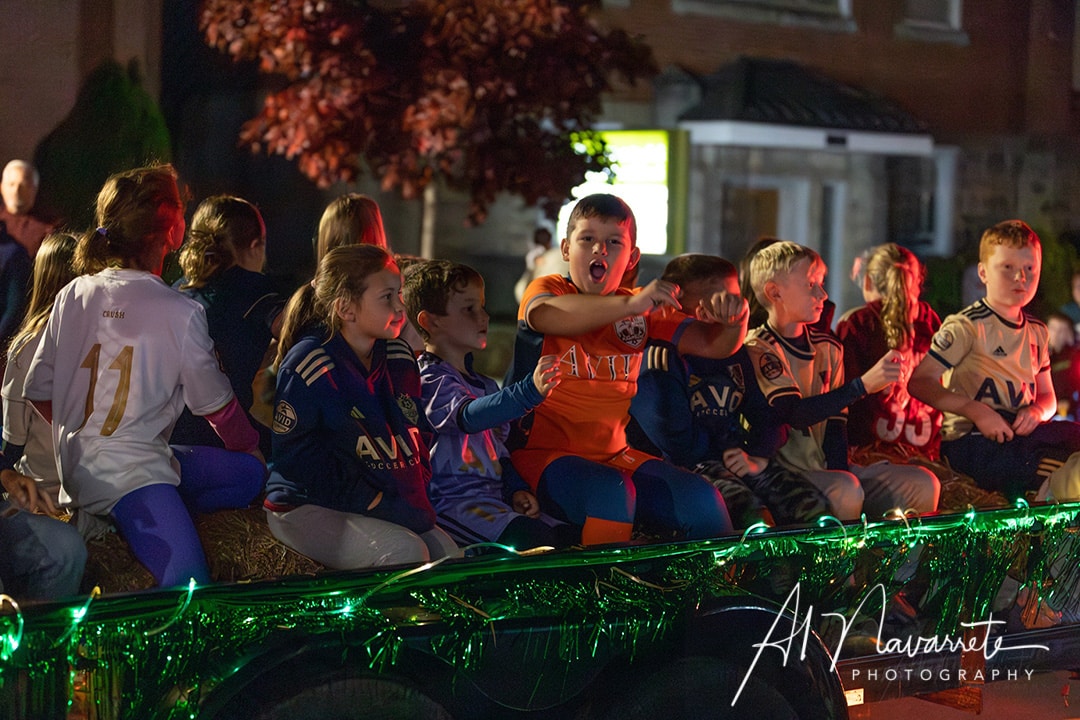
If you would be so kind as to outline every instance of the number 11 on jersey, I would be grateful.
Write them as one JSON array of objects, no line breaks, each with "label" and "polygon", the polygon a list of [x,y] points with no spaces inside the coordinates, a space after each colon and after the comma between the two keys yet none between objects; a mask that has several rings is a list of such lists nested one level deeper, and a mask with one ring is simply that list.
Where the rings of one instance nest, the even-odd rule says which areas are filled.
[{"label": "number 11 on jersey", "polygon": [[[133,347],[127,344],[108,366],[108,370],[119,370],[120,376],[111,407],[100,431],[101,436],[111,436],[119,426],[125,410],[129,394],[133,356]],[[86,398],[84,418],[80,428],[84,427],[94,411],[94,396],[98,379],[101,350],[101,343],[95,343],[81,363],[80,367],[90,370],[90,383]]]}]

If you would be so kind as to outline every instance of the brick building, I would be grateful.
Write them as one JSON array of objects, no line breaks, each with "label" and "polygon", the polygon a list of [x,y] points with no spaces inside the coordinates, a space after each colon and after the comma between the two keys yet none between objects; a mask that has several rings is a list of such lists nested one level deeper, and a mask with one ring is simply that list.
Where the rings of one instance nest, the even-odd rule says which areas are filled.
[{"label": "brick building", "polygon": [[651,87],[624,88],[611,99],[607,119],[630,126],[682,127],[691,133],[685,248],[738,256],[753,236],[770,232],[817,247],[833,268],[830,289],[842,306],[859,302],[844,273],[861,247],[892,239],[906,243],[925,255],[949,255],[966,250],[988,224],[1017,215],[1043,231],[1062,234],[1080,229],[1079,174],[1080,150],[1076,92],[1080,85],[1076,55],[1076,3],[1045,0],[738,0],[608,0],[603,20],[643,35],[664,71]]},{"label": "brick building", "polygon": [[[929,256],[963,252],[986,225],[1009,216],[1021,216],[1042,231],[1063,235],[1080,230],[1080,128],[1077,124],[1076,2],[1069,0],[622,0],[604,0],[599,22],[644,35],[664,72],[652,82],[617,90],[606,104],[605,127],[680,129],[686,142],[683,185],[671,197],[681,216],[666,251],[702,250],[736,257],[754,235],[769,231],[819,248],[833,267],[831,291],[842,308],[858,301],[844,277],[854,255],[867,245],[897,238]],[[174,49],[177,23],[194,17],[196,0],[54,0],[7,0],[0,30],[0,84],[11,101],[0,106],[0,159],[31,156],[36,145],[67,113],[83,78],[102,58],[138,59],[152,94],[165,87],[166,65],[191,62]],[[219,86],[197,87],[172,111],[176,161],[199,196],[227,189],[251,197],[264,208],[271,236],[270,267],[304,268],[312,229],[326,197],[277,165],[235,159],[235,129],[257,109],[255,92],[234,98]],[[433,231],[439,255],[470,260],[489,278],[489,304],[503,318],[514,311],[511,289],[538,214],[512,198],[495,204],[485,226],[465,229],[466,200],[440,192]],[[393,244],[404,252],[419,252],[423,215],[417,205],[380,195]],[[644,277],[664,259],[645,264]]]}]

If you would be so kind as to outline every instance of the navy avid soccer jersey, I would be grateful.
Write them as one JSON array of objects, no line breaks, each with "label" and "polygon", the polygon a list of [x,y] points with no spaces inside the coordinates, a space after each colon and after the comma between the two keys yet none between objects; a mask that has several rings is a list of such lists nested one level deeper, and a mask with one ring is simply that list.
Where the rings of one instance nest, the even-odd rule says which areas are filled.
[{"label": "navy avid soccer jersey", "polygon": [[[382,519],[423,534],[434,526],[435,514],[426,493],[431,472],[428,451],[420,430],[420,409],[414,397],[394,384],[405,358],[413,358],[404,341],[375,341],[370,369],[366,370],[343,338],[337,333],[325,343],[321,335],[307,336],[289,350],[279,370],[273,427],[273,450],[267,504],[272,509],[311,504]],[[398,363],[395,370],[387,370],[390,362]]]},{"label": "navy avid soccer jersey", "polygon": [[[271,279],[260,273],[233,266],[212,279],[204,287],[179,290],[205,308],[210,337],[214,342],[214,350],[242,408],[249,413],[254,403],[253,382],[258,374],[273,336],[271,330],[275,319],[282,309],[286,299],[276,291]],[[170,440],[173,444],[225,446],[206,420],[194,416],[186,409],[177,422]],[[178,289],[184,283],[183,277],[173,285]]]},{"label": "navy avid soccer jersey", "polygon": [[646,361],[638,380],[638,391],[631,404],[631,413],[650,441],[672,462],[690,468],[703,461],[721,459],[724,452],[731,448],[742,448],[754,456],[771,457],[783,441],[783,428],[758,387],[748,353],[744,346],[726,360],[680,355],[671,342],[652,340],[646,348]]},{"label": "navy avid soccer jersey", "polygon": [[[981,299],[958,313],[947,317],[933,339],[928,355],[945,367],[943,383],[946,388],[963,396],[983,403],[1001,412],[1013,415],[1019,408],[1033,403],[1036,395],[1036,378],[1040,372],[1049,370],[1048,330],[1044,323],[1025,313],[1019,324],[1010,322],[997,313]],[[973,423],[964,416],[945,412],[942,428],[942,441],[957,440],[973,430]]]}]

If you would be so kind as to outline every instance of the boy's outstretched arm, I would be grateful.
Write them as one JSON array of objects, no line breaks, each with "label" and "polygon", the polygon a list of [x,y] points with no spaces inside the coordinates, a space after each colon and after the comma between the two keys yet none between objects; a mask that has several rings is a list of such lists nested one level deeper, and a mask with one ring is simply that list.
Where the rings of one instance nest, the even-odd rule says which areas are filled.
[{"label": "boy's outstretched arm", "polygon": [[915,398],[944,412],[949,412],[961,415],[971,420],[982,435],[999,443],[1011,440],[1015,433],[1013,429],[1005,419],[989,406],[973,399],[969,399],[944,387],[940,380],[946,368],[932,356],[926,355],[915,369],[908,383],[909,393]]},{"label": "boy's outstretched arm", "polygon": [[697,320],[691,323],[682,334],[677,346],[680,353],[720,359],[727,358],[741,347],[746,336],[749,313],[748,303],[740,295],[732,295],[721,290],[706,300],[702,300],[696,311]]},{"label": "boy's outstretched arm", "polygon": [[457,412],[457,424],[464,433],[471,434],[494,428],[521,417],[545,399],[561,379],[561,372],[556,356],[546,355],[540,358],[533,374],[496,392],[474,399],[470,399],[461,404]]},{"label": "boy's outstretched arm", "polygon": [[571,337],[584,334],[627,317],[644,314],[666,306],[682,309],[677,297],[679,288],[673,283],[655,279],[634,295],[599,295],[580,293],[557,295],[541,295],[534,298],[525,310],[525,320],[528,327],[540,333]]}]

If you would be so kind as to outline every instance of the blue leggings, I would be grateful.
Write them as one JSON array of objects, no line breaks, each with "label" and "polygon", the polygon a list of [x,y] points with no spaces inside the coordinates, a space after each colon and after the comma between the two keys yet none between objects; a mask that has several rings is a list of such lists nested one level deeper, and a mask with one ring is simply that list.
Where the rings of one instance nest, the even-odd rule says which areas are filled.
[{"label": "blue leggings", "polygon": [[610,466],[573,456],[565,456],[552,461],[543,472],[537,489],[541,505],[552,510],[552,514],[582,526],[588,516],[611,521],[633,523],[636,518],[653,530],[679,532],[689,539],[704,539],[732,531],[732,525],[720,493],[702,477],[658,460],[648,460],[630,476],[626,472]]},{"label": "blue leggings", "polygon": [[207,513],[227,508],[246,507],[262,489],[265,481],[265,467],[252,455],[212,447],[172,446],[181,467],[181,485],[159,484],[143,486],[124,495],[111,511],[112,518],[137,559],[146,566],[161,588],[185,584],[193,577],[198,584],[210,581],[209,568],[191,516],[192,513]]}]

